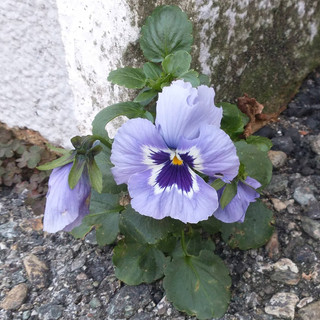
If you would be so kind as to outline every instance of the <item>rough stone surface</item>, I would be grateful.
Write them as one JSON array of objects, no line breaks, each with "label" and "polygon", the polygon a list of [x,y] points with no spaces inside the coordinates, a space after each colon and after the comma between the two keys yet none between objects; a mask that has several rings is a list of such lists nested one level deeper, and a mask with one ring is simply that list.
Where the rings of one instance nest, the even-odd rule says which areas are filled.
[{"label": "rough stone surface", "polygon": [[29,279],[33,286],[37,287],[38,288],[43,288],[47,286],[48,276],[48,268],[45,263],[38,258],[38,257],[33,254],[29,254],[23,261],[24,265]]},{"label": "rough stone surface", "polygon": [[306,214],[309,218],[314,219],[320,219],[320,203],[317,201],[313,202],[312,201],[306,210]]},{"label": "rough stone surface", "polygon": [[319,240],[320,238],[320,222],[318,221],[316,221],[307,217],[302,217],[302,227],[305,232],[306,232],[315,239]]},{"label": "rough stone surface", "polygon": [[297,306],[300,310],[302,308],[313,301],[315,299],[312,297],[307,297],[302,299],[301,299],[297,305]]},{"label": "rough stone surface", "polygon": [[299,311],[299,316],[300,316],[302,320],[308,320],[315,319],[319,318],[320,312],[320,301],[316,301],[316,302],[310,304],[300,310]]},{"label": "rough stone surface", "polygon": [[28,288],[26,284],[25,283],[21,283],[12,288],[7,294],[5,298],[0,305],[0,307],[6,310],[11,310],[18,309],[22,304],[23,303],[27,296]]},{"label": "rough stone surface", "polygon": [[304,186],[300,186],[296,188],[293,195],[294,199],[301,205],[307,205],[311,203],[311,202],[315,202],[316,200],[312,191],[309,187]]},{"label": "rough stone surface", "polygon": [[295,313],[295,307],[299,300],[298,296],[296,294],[288,292],[281,292],[276,294],[275,294],[271,299],[268,304],[265,308],[265,312],[269,314],[274,315],[279,318],[286,319],[294,319]]},{"label": "rough stone surface", "polygon": [[39,318],[45,320],[56,320],[61,318],[62,314],[63,308],[61,305],[51,304],[47,304],[40,306],[38,313],[39,313]]},{"label": "rough stone surface", "polygon": [[272,163],[273,167],[277,168],[281,168],[285,164],[287,159],[287,155],[282,151],[278,151],[270,150],[268,153],[269,158]]},{"label": "rough stone surface", "polygon": [[0,120],[12,126],[25,126],[37,130],[52,142],[70,147],[69,137],[79,133],[84,134],[90,132],[92,119],[100,109],[110,104],[127,100],[132,93],[107,82],[107,75],[111,70],[125,65],[140,66],[143,61],[141,52],[138,47],[139,28],[147,17],[157,5],[168,4],[179,5],[188,15],[194,24],[195,43],[193,47],[194,66],[197,70],[209,75],[217,92],[217,101],[233,101],[245,92],[254,97],[270,111],[286,105],[296,91],[303,78],[314,68],[320,64],[320,37],[319,33],[320,3],[314,0],[287,1],[249,0],[242,1],[170,0],[147,1],[143,0],[95,1],[39,0],[33,2],[18,0],[3,0],[0,5],[1,19],[0,40],[4,47],[0,60],[0,67],[3,75],[0,80],[0,105],[1,109]]},{"label": "rough stone surface", "polygon": [[270,279],[273,281],[282,283],[293,286],[298,284],[301,278],[299,272],[299,270],[297,266],[294,262],[287,258],[282,258],[275,263],[273,264],[259,264],[259,270],[262,272],[268,271],[269,272],[271,271],[270,275]]},{"label": "rough stone surface", "polygon": [[317,155],[320,155],[320,135],[312,137],[311,144],[310,142],[311,148]]},{"label": "rough stone surface", "polygon": [[288,186],[289,180],[288,182],[288,178],[284,175],[276,174],[274,173],[271,180],[270,184],[267,186],[266,190],[271,193],[276,193],[280,192],[285,191]]},{"label": "rough stone surface", "polygon": [[272,149],[275,150],[279,150],[285,152],[286,154],[290,154],[294,149],[294,145],[293,141],[290,136],[282,136],[280,137],[276,137],[271,140],[273,145]]}]

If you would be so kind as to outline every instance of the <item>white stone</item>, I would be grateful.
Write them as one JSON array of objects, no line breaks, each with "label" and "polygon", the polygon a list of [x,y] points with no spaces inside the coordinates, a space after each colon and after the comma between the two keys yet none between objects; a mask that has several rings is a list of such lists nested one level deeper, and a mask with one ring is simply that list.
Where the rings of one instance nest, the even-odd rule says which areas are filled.
[{"label": "white stone", "polygon": [[286,209],[287,205],[283,202],[280,200],[276,198],[271,198],[271,200],[276,211],[280,212],[281,211],[285,209]]},{"label": "white stone", "polygon": [[313,301],[315,299],[312,297],[308,297],[301,299],[297,305],[298,308],[302,308]]},{"label": "white stone", "polygon": [[295,315],[295,307],[299,300],[298,296],[296,294],[288,292],[282,292],[275,294],[271,299],[265,308],[265,313],[270,314],[282,319],[289,319],[293,320]]},{"label": "white stone", "polygon": [[285,271],[289,270],[294,273],[299,273],[299,270],[296,264],[289,259],[287,258],[283,258],[279,260],[274,264],[273,265],[274,270]]}]

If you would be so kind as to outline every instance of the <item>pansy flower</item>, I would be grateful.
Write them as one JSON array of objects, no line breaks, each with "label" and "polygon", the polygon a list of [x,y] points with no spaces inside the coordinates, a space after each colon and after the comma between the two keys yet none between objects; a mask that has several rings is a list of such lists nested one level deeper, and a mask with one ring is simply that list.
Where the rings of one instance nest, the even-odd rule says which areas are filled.
[{"label": "pansy flower", "polygon": [[89,213],[87,198],[89,197],[91,189],[87,173],[84,171],[80,179],[74,189],[69,188],[68,177],[73,163],[69,163],[69,164],[53,169],[49,179],[49,189],[47,195],[47,199],[43,223],[43,230],[52,233],[62,230],[70,231],[75,227],[81,224],[83,217]]},{"label": "pansy flower", "polygon": [[118,131],[115,137],[112,148],[111,161],[114,165],[112,172],[117,184],[127,183],[131,199],[131,205],[139,213],[157,219],[161,219],[168,216],[186,223],[195,223],[209,218],[218,207],[218,196],[216,190],[206,183],[198,173],[213,177],[217,176],[221,177],[226,181],[230,181],[238,174],[239,162],[235,147],[228,135],[220,127],[222,115],[222,109],[214,106],[214,90],[206,86],[192,88],[191,84],[178,80],[163,89],[159,96],[157,104],[157,114],[155,124],[145,119],[138,118],[127,121]]},{"label": "pansy flower", "polygon": [[[223,222],[229,223],[238,222],[244,222],[246,212],[251,202],[255,202],[258,197],[260,196],[258,192],[254,191],[262,185],[256,180],[248,176],[245,181],[246,182],[239,181],[237,187],[237,193],[233,199],[229,202],[223,210],[221,206],[214,212],[214,216],[218,219]],[[224,188],[218,190],[219,199],[221,198]]]}]

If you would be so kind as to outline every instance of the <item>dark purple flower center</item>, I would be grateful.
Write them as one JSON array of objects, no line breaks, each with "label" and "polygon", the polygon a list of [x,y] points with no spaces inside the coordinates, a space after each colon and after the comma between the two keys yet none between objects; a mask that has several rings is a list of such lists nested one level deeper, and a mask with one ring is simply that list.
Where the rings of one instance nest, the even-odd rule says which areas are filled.
[{"label": "dark purple flower center", "polygon": [[193,183],[192,176],[189,169],[193,167],[194,158],[187,153],[180,154],[176,153],[175,154],[163,151],[153,152],[150,157],[156,165],[163,165],[156,178],[156,182],[161,189],[177,185],[178,189],[182,191],[189,192],[192,188]]}]

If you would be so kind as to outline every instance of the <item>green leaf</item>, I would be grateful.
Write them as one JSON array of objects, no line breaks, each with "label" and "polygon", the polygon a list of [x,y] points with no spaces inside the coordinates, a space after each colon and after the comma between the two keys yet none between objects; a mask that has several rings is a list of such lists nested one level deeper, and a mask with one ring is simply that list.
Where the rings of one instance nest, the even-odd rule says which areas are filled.
[{"label": "green leaf", "polygon": [[72,229],[72,231],[70,232],[73,236],[74,238],[79,239],[83,239],[90,231],[93,227],[93,225],[87,224],[85,220],[84,222],[85,219],[83,219],[81,225],[78,226]]},{"label": "green leaf", "polygon": [[210,184],[215,190],[219,190],[227,184],[222,180],[220,179],[216,179],[215,181]]},{"label": "green leaf", "polygon": [[223,262],[218,256],[214,255],[211,251],[203,250],[198,257],[182,257],[174,258],[165,269],[165,277],[163,281],[163,285],[168,299],[179,310],[185,312],[190,315],[194,315],[199,319],[203,319],[220,318],[226,312],[230,299],[230,295],[229,288],[231,284],[231,280],[228,271]]},{"label": "green leaf", "polygon": [[[185,238],[185,242],[186,248],[188,254],[194,256],[198,256],[202,250],[208,250],[213,252],[215,250],[215,246],[214,242],[210,239],[203,239],[201,233],[198,231],[194,231],[190,234],[186,234]],[[176,244],[176,246],[174,250],[171,255],[174,257],[180,257],[185,256],[182,247],[180,239]]]},{"label": "green leaf", "polygon": [[27,150],[26,148],[23,152],[20,158],[19,158],[15,161],[18,162],[18,167],[23,168],[23,167],[27,167],[30,169],[36,168],[37,164],[41,161],[41,155],[44,150],[38,146],[32,146]]},{"label": "green leaf", "polygon": [[177,6],[158,6],[153,12],[144,25],[141,30],[140,45],[144,55],[149,61],[156,62],[161,62],[168,55],[177,51],[182,50],[189,52],[191,51],[191,46],[193,41],[192,32],[192,24],[188,19],[187,15]]},{"label": "green leaf", "polygon": [[129,119],[134,118],[140,117],[142,118],[146,118],[146,112],[143,107],[139,103],[131,102],[122,102],[117,104],[111,105],[104,109],[99,112],[95,117],[92,123],[93,130],[93,134],[100,136],[104,138],[109,139],[109,137],[105,128],[107,124],[112,120],[119,116],[123,115],[128,117]]},{"label": "green leaf", "polygon": [[229,103],[218,103],[217,107],[218,106],[221,106],[223,109],[223,117],[221,123],[221,129],[225,131],[233,140],[238,140],[239,135],[243,133],[246,122],[247,117],[239,110],[237,106]]},{"label": "green leaf", "polygon": [[247,143],[250,144],[254,145],[260,150],[264,152],[268,152],[271,148],[273,144],[272,144],[271,140],[265,137],[250,135],[246,140]]},{"label": "green leaf", "polygon": [[164,253],[170,255],[172,255],[172,253],[176,247],[177,243],[177,239],[176,237],[172,235],[169,235],[167,236],[156,243],[156,248],[163,252]]},{"label": "green leaf", "polygon": [[161,77],[162,70],[161,67],[153,63],[149,62],[148,62],[143,65],[143,70],[147,79],[156,80]]},{"label": "green leaf", "polygon": [[169,232],[174,232],[183,228],[184,224],[177,220],[169,218],[165,218],[161,220],[157,220],[140,214],[135,211],[130,207],[128,207],[121,216],[120,227],[121,232],[129,239],[136,242],[142,243],[155,244],[160,240],[166,237]]},{"label": "green leaf", "polygon": [[150,103],[157,95],[158,93],[157,91],[153,89],[148,89],[150,90],[147,90],[140,92],[136,98],[135,97],[134,102],[140,103],[144,105],[146,105]]},{"label": "green leaf", "polygon": [[61,154],[64,154],[62,155],[70,153],[70,151],[62,148],[56,147],[48,143],[46,145],[48,149],[49,149],[54,152]]},{"label": "green leaf", "polygon": [[110,160],[110,151],[108,148],[104,147],[103,148],[102,152],[98,154],[95,158],[95,160],[102,174],[102,193],[118,194],[122,191],[126,191],[127,187],[123,184],[121,185],[117,185],[114,179],[111,171],[111,167],[113,167],[113,165]]},{"label": "green leaf", "polygon": [[108,81],[121,86],[125,86],[126,88],[133,89],[140,89],[144,87],[146,83],[146,79],[145,74],[141,68],[124,67],[110,72],[108,77]]},{"label": "green leaf", "polygon": [[190,54],[188,52],[184,51],[177,51],[165,57],[165,58],[162,63],[163,70],[168,74],[170,74],[174,77],[178,77],[183,75],[184,74],[189,70],[191,62],[192,59]]},{"label": "green leaf", "polygon": [[142,243],[131,242],[127,243],[122,239],[114,249],[113,262],[115,269],[115,274],[117,278],[129,285],[137,285],[141,283],[150,283],[162,277],[163,275],[163,271],[166,259],[162,252],[151,245],[147,245]]},{"label": "green leaf", "polygon": [[26,151],[26,147],[20,140],[17,139],[11,140],[6,143],[0,143],[0,158],[6,157],[4,158],[10,158],[14,156],[14,152],[18,153],[19,155],[24,153]]},{"label": "green leaf", "polygon": [[254,145],[248,144],[243,140],[235,142],[235,145],[237,150],[237,154],[241,162],[244,166],[245,170],[249,177],[251,177],[257,180],[261,183],[262,187],[261,188],[265,187],[270,181],[272,176],[272,164],[269,158],[267,153],[260,150]]},{"label": "green leaf", "polygon": [[237,193],[237,183],[236,181],[232,181],[230,184],[226,184],[226,185],[223,191],[220,201],[220,205],[223,210],[230,202],[235,196]]},{"label": "green leaf", "polygon": [[200,85],[200,81],[198,77],[199,73],[193,70],[189,70],[189,71],[180,76],[179,78],[185,80],[183,81],[190,82],[194,88]]},{"label": "green leaf", "polygon": [[210,86],[210,80],[209,76],[208,76],[204,74],[200,74],[199,76],[199,80],[201,85],[205,85]]},{"label": "green leaf", "polygon": [[146,111],[144,115],[144,117],[153,123],[154,123],[154,117],[152,113],[148,111]]},{"label": "green leaf", "polygon": [[76,149],[80,149],[83,145],[85,138],[84,136],[75,136],[71,138],[71,142],[74,148]]},{"label": "green leaf", "polygon": [[102,246],[113,243],[116,239],[119,232],[119,222],[120,216],[119,212],[123,209],[119,204],[119,195],[113,195],[104,193],[100,194],[93,190],[92,192],[90,204],[90,214],[85,216],[82,221],[82,224],[71,231],[72,235],[77,238],[83,238],[91,229],[94,226],[96,230],[96,236],[98,244]]},{"label": "green leaf", "polygon": [[272,225],[273,219],[273,212],[266,208],[264,204],[259,200],[257,202],[251,203],[246,213],[245,219],[243,223],[222,223],[221,230],[223,240],[229,244],[233,248],[238,247],[242,250],[247,250],[253,248],[258,248],[265,244],[270,238],[273,233],[274,229]]},{"label": "green leaf", "polygon": [[84,168],[86,164],[86,160],[84,157],[80,156],[76,156],[74,160],[73,164],[68,177],[68,183],[70,188],[73,189],[77,184],[80,179],[83,172]]},{"label": "green leaf", "polygon": [[206,232],[207,232],[212,235],[218,233],[220,230],[222,223],[221,221],[217,219],[213,216],[212,216],[207,220],[201,221],[200,224]]},{"label": "green leaf", "polygon": [[100,194],[93,190],[92,191],[90,203],[90,214],[84,217],[81,225],[73,229],[70,233],[76,238],[84,238],[87,233],[93,228],[91,227],[97,227],[96,234],[97,240],[100,246],[101,245],[109,244],[113,243],[117,236],[119,231],[119,211],[123,209],[119,204],[119,195],[115,195],[109,194],[104,193]]},{"label": "green leaf", "polygon": [[41,165],[36,168],[39,170],[50,170],[59,167],[63,166],[73,161],[75,154],[73,151],[67,151],[69,152],[63,155],[63,156],[48,163]]},{"label": "green leaf", "polygon": [[88,172],[91,186],[99,193],[101,193],[103,188],[102,174],[95,160],[93,158],[89,163],[88,168]]}]

